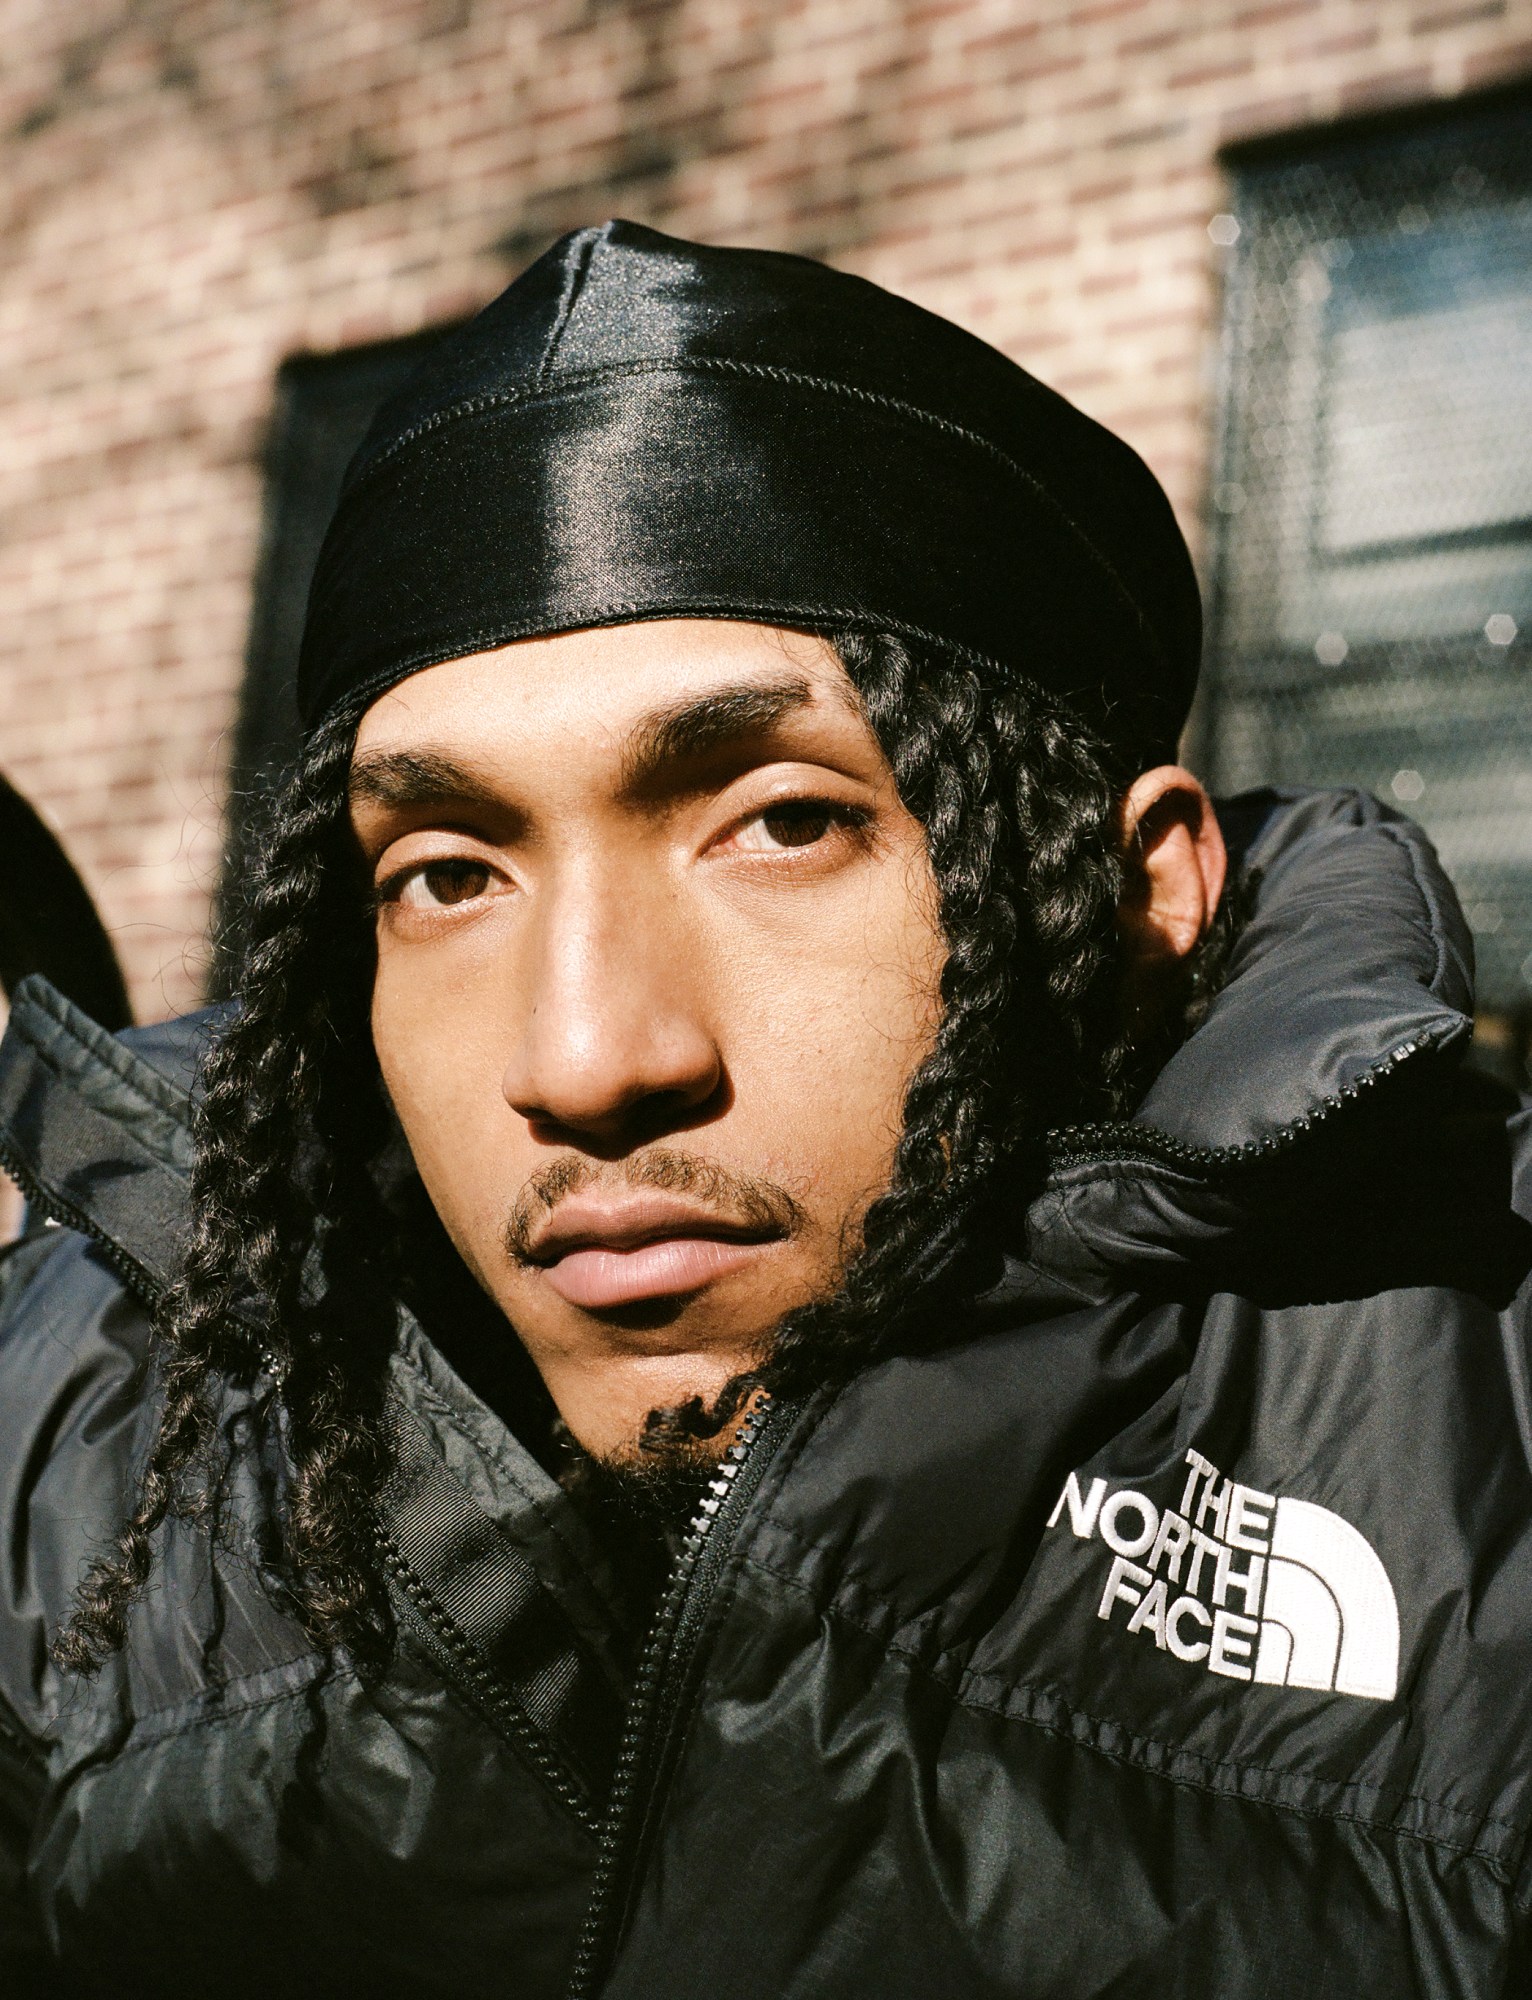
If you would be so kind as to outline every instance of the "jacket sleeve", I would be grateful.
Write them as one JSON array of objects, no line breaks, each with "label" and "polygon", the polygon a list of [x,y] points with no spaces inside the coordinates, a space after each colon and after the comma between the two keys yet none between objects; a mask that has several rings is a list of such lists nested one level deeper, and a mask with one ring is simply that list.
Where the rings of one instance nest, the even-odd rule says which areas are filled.
[{"label": "jacket sleeve", "polygon": [[30,1739],[7,1704],[0,1700],[0,1987],[10,2000],[28,2000],[57,1992],[56,1969],[52,1967],[26,1893],[26,1859],[43,1791],[46,1762],[43,1747]]},{"label": "jacket sleeve", "polygon": [[0,1992],[6,2000],[60,1999],[66,1991],[41,1918],[48,1885],[36,1881],[33,1855],[48,1805],[59,1683],[49,1663],[49,1646],[68,1617],[81,1570],[100,1544],[133,1471],[132,1404],[139,1400],[148,1321],[88,1239],[68,1230],[48,1228],[0,1250]]},{"label": "jacket sleeve", "polygon": [[[28,1730],[14,1704],[19,1682],[25,1678],[21,1650],[0,1640],[0,1990],[17,2000],[29,2000],[47,1990],[50,1980],[49,1957],[27,1893],[27,1860],[46,1782],[47,1748]],[[0,1355],[13,1301],[41,1252],[42,1243],[36,1239],[6,1246],[0,1253]],[[6,1521],[6,1542],[12,1545],[18,1522]],[[17,1439],[6,1441],[13,1474]],[[11,1545],[4,1551],[10,1568]],[[6,1387],[0,1367],[0,1392]]]}]

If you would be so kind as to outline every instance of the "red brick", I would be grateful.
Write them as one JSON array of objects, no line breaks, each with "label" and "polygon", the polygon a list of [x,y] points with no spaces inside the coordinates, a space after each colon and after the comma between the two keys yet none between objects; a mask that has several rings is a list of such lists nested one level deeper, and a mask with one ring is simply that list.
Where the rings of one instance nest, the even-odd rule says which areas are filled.
[{"label": "red brick", "polygon": [[1437,9],[1420,15],[1409,21],[1411,35],[1432,35],[1448,29],[1484,21],[1503,18],[1506,11],[1505,0],[1470,0],[1470,4],[1460,4]]},{"label": "red brick", "polygon": [[[1045,79],[1071,74],[1085,67],[1085,55],[1080,52],[1046,55],[1006,63],[999,68],[998,79],[1008,85],[1025,83],[1033,85]],[[1015,117],[1017,107],[1011,107],[1011,115]]]},{"label": "red brick", "polygon": [[965,56],[983,56],[1029,44],[1037,39],[1041,32],[1041,23],[1034,19],[1011,22],[1000,28],[991,28],[981,35],[964,40],[960,45]]},{"label": "red brick", "polygon": [[1070,206],[1092,204],[1111,200],[1132,188],[1132,180],[1126,176],[1113,179],[1095,182],[1071,190],[1068,197]]},{"label": "red brick", "polygon": [[1114,225],[1108,233],[1113,242],[1126,243],[1145,240],[1154,236],[1177,233],[1200,227],[1206,220],[1205,208],[1175,212],[1163,212],[1147,217]]},{"label": "red brick", "polygon": [[1265,4],[1244,9],[1234,16],[1232,25],[1237,29],[1246,31],[1312,13],[1322,4],[1322,0],[1265,0]]},{"label": "red brick", "polygon": [[1220,114],[1219,129],[1220,142],[1300,127],[1312,119],[1314,106],[1312,97],[1300,94],[1280,97],[1243,105]]},{"label": "red brick", "polygon": [[1178,137],[1187,130],[1186,120],[1174,119],[1132,128],[1110,134],[1102,142],[1107,149],[1122,149],[1154,146]]},{"label": "red brick", "polygon": [[1376,26],[1323,36],[1312,42],[1295,46],[1291,52],[1293,58],[1301,62],[1323,64],[1336,58],[1356,53],[1376,46],[1379,38]]},{"label": "red brick", "polygon": [[1185,39],[1192,30],[1189,26],[1167,29],[1125,39],[1118,44],[1117,57],[1127,62],[1157,53]]},{"label": "red brick", "polygon": [[1532,40],[1473,57],[1465,62],[1463,76],[1464,86],[1470,89],[1532,74]]},{"label": "red brick", "polygon": [[1119,87],[1113,86],[1106,89],[1093,91],[1082,97],[1064,100],[1058,107],[1060,115],[1065,118],[1082,117],[1118,106],[1123,100],[1126,93]]},{"label": "red brick", "polygon": [[1431,72],[1427,66],[1418,66],[1346,85],[1340,93],[1342,111],[1353,112],[1395,105],[1420,99],[1428,94]]},{"label": "red brick", "polygon": [[1106,322],[1104,331],[1112,340],[1129,338],[1146,332],[1159,331],[1167,327],[1184,327],[1194,322],[1199,315],[1184,310],[1176,311],[1164,311]]},{"label": "red brick", "polygon": [[1016,241],[1006,246],[996,261],[1006,266],[1045,258],[1060,258],[1068,256],[1074,249],[1078,240],[1074,232],[1048,237]]},{"label": "red brick", "polygon": [[1076,371],[1053,372],[1049,384],[1061,394],[1071,399],[1083,396],[1113,380],[1109,370],[1102,368]]},{"label": "red brick", "polygon": [[1174,74],[1168,80],[1171,90],[1197,87],[1208,83],[1229,81],[1249,74],[1254,65],[1252,56],[1246,55],[1227,59],[1221,63],[1200,65]]}]

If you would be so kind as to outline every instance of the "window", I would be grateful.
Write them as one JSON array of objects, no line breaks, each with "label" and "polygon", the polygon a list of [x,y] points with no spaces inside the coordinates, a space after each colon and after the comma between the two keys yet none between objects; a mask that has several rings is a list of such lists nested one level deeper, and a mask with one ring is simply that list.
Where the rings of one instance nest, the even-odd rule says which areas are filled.
[{"label": "window", "polygon": [[1482,1003],[1514,1016],[1532,1006],[1532,100],[1506,98],[1306,146],[1232,156],[1238,226],[1225,295],[1223,425],[1213,496],[1215,565],[1202,760],[1219,790],[1274,782],[1359,782],[1422,819],[1459,886],[1477,938]]}]

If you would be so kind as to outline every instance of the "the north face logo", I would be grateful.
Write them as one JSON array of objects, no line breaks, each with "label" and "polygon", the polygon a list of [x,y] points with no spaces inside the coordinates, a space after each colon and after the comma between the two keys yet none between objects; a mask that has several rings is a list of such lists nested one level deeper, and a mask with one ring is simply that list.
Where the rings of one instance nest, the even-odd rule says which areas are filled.
[{"label": "the north face logo", "polygon": [[1365,1537],[1337,1514],[1310,1502],[1272,1495],[1231,1481],[1198,1451],[1187,1452],[1188,1476],[1178,1509],[1161,1511],[1147,1495],[1126,1487],[1109,1493],[1106,1479],[1092,1478],[1088,1492],[1071,1473],[1048,1522],[1050,1529],[1066,1515],[1075,1537],[1100,1540],[1112,1557],[1098,1609],[1100,1619],[1149,1636],[1159,1649],[1229,1678],[1387,1700],[1396,1694],[1400,1626],[1394,1593],[1383,1565]]}]

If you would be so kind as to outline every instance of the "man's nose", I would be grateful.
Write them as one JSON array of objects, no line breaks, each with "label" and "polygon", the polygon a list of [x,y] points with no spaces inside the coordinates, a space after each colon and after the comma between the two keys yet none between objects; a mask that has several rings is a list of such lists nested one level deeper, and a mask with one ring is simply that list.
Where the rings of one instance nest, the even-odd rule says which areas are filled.
[{"label": "man's nose", "polygon": [[593,1139],[628,1143],[685,1119],[712,1098],[723,1080],[722,1060],[714,1031],[699,1004],[696,977],[668,895],[646,896],[638,886],[606,880],[571,886],[547,897],[534,922],[528,983],[520,995],[525,1012],[502,1079],[506,1101],[531,1122]]}]

